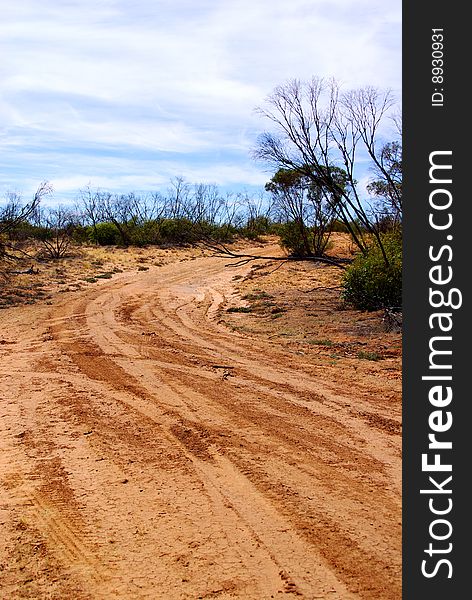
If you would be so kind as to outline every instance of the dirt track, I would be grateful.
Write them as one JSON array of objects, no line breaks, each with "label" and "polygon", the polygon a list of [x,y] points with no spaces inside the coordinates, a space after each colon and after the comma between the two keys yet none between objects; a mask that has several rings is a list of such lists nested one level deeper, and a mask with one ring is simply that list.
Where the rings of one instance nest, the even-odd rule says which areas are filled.
[{"label": "dirt track", "polygon": [[2,313],[0,356],[1,397],[0,598],[123,599],[235,598],[263,600],[291,594],[304,598],[348,598],[399,599],[401,595],[401,466],[400,407],[345,371],[334,380],[330,371],[269,341],[230,330],[220,321],[219,305],[233,293],[233,276],[248,272],[249,266],[226,270],[220,259],[206,257],[131,274],[123,273],[91,289],[64,295],[54,303],[8,309]]}]

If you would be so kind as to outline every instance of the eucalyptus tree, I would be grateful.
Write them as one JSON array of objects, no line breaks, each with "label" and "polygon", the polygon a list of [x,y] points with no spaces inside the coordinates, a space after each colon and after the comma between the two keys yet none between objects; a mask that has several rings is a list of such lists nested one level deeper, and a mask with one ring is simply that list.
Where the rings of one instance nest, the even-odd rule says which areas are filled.
[{"label": "eucalyptus tree", "polygon": [[[381,127],[394,103],[393,93],[369,86],[354,90],[342,91],[340,84],[334,79],[326,80],[315,77],[308,81],[292,80],[276,87],[268,97],[264,106],[257,109],[258,113],[273,123],[274,130],[261,134],[254,152],[255,157],[272,165],[276,170],[287,169],[302,174],[327,192],[327,199],[352,236],[355,243],[364,254],[368,253],[369,237],[375,239],[382,253],[385,263],[389,262],[383,245],[379,220],[373,208],[366,200],[356,177],[359,160],[369,161],[372,168],[388,182],[392,179],[386,163],[382,158]],[[341,181],[335,168],[342,169],[344,175]]]}]

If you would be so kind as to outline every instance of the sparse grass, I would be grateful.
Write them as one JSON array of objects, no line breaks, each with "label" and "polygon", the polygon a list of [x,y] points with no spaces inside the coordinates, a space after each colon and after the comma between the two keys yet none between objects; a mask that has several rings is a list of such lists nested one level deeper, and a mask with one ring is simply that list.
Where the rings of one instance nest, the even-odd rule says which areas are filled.
[{"label": "sparse grass", "polygon": [[249,293],[241,297],[245,300],[251,300],[249,301],[257,300],[273,298],[273,296],[272,296],[266,292],[262,291],[261,292]]},{"label": "sparse grass", "polygon": [[106,279],[111,279],[113,275],[113,273],[111,272],[105,272],[95,276],[97,277],[95,278]]},{"label": "sparse grass", "polygon": [[276,305],[274,302],[266,300],[267,301],[258,302],[253,306],[257,307],[261,309],[275,307]]},{"label": "sparse grass", "polygon": [[248,313],[252,312],[252,308],[250,307],[245,307],[239,306],[241,307],[231,307],[227,309],[227,312],[232,313]]},{"label": "sparse grass", "polygon": [[317,339],[313,340],[307,340],[307,343],[311,345],[318,345],[323,346],[330,347],[334,346],[334,342],[328,339]]},{"label": "sparse grass", "polygon": [[228,324],[231,330],[238,332],[247,333],[251,333],[254,331],[252,329],[243,325],[238,325]]},{"label": "sparse grass", "polygon": [[374,351],[373,352],[365,351],[359,351],[357,354],[357,358],[360,359],[373,361],[377,361],[382,360],[382,356],[378,353]]}]

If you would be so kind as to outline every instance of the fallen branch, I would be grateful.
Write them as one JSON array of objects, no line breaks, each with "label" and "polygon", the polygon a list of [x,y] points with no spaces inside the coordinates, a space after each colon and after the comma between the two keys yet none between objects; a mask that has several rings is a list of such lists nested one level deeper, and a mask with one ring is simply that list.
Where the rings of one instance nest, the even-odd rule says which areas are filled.
[{"label": "fallen branch", "polygon": [[10,271],[11,274],[21,275],[24,274],[38,274],[39,272],[39,270],[34,270],[33,266],[32,265],[29,269],[21,271]]},{"label": "fallen branch", "polygon": [[308,290],[299,290],[303,293],[309,293],[322,290],[323,291],[339,291],[343,289],[342,286],[333,286],[331,287],[315,287]]},{"label": "fallen branch", "polygon": [[279,257],[275,256],[263,256],[231,253],[229,255],[225,253],[216,254],[213,256],[220,258],[225,258],[230,257],[238,260],[232,263],[228,263],[224,266],[233,267],[241,266],[256,260],[263,260],[287,262],[317,262],[326,264],[337,267],[343,270],[347,269],[344,263],[351,263],[350,259],[333,259],[326,257],[312,257],[308,256],[304,257],[292,256]]},{"label": "fallen branch", "polygon": [[228,263],[224,266],[233,267],[241,266],[257,260],[265,260],[281,262],[316,262],[338,267],[344,271],[346,268],[345,264],[350,264],[353,259],[343,258],[336,259],[327,257],[305,256],[270,256],[247,254],[234,252],[227,247],[222,243],[211,243],[206,241],[201,243],[208,248],[214,251],[214,257],[221,258],[228,258],[235,259],[237,262]]},{"label": "fallen branch", "polygon": [[268,272],[268,274],[271,274],[275,272],[284,265],[286,261],[282,262],[273,269],[272,271]]}]

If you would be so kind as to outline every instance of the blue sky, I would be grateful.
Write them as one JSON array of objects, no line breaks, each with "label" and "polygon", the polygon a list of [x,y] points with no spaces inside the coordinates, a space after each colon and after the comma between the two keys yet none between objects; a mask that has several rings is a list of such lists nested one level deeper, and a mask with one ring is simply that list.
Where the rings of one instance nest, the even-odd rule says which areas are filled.
[{"label": "blue sky", "polygon": [[171,177],[182,176],[191,182],[215,183],[225,190],[251,189],[262,185],[271,177],[264,166],[253,161],[249,154],[258,135],[269,125],[253,111],[276,86],[291,78],[308,79],[312,76],[335,77],[350,88],[368,84],[392,89],[399,99],[401,94],[401,1],[397,0],[168,0],[0,0],[0,198],[8,191],[20,191],[27,198],[42,180],[48,180],[54,185],[56,200],[73,198],[86,184],[116,192],[159,190],[167,188]]}]

